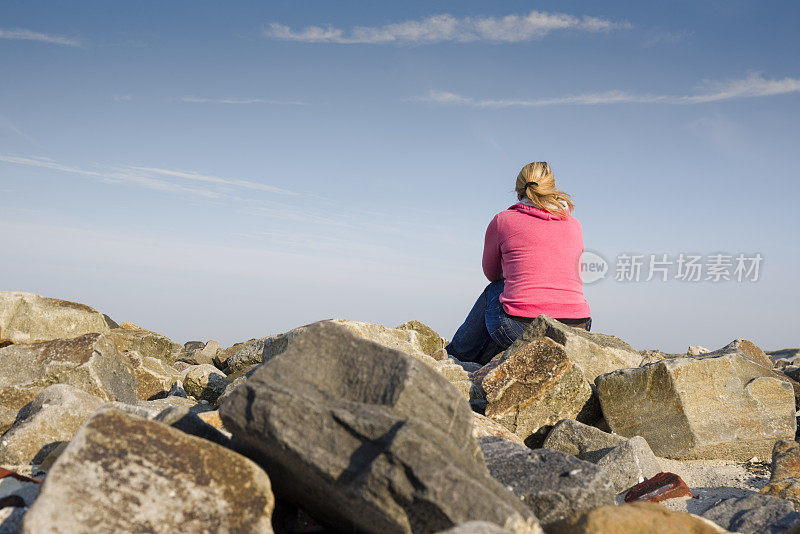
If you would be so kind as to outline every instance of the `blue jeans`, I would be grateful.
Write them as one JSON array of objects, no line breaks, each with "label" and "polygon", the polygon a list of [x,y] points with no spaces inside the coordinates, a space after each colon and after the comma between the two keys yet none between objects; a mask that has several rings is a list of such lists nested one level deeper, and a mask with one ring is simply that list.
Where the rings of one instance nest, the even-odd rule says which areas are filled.
[{"label": "blue jeans", "polygon": [[451,342],[446,348],[447,354],[461,361],[478,362],[491,357],[507,348],[528,328],[528,324],[516,320],[505,313],[499,299],[504,287],[504,279],[489,284],[478,298],[463,324],[455,333]]},{"label": "blue jeans", "polygon": [[[495,355],[507,348],[529,328],[529,323],[516,319],[505,312],[499,300],[504,288],[505,281],[501,279],[488,285],[478,299],[464,322],[455,333],[451,342],[446,348],[447,354],[461,361],[485,363]],[[589,331],[591,327],[591,318],[584,319],[557,319],[566,324],[579,327]]]}]

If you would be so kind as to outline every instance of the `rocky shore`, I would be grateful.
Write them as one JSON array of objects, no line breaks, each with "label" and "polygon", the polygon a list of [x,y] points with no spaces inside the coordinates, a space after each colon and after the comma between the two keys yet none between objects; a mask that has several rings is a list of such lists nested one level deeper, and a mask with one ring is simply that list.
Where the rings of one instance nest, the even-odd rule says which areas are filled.
[{"label": "rocky shore", "polygon": [[215,340],[179,343],[128,322],[118,323],[90,306],[19,292],[0,292],[0,533],[238,532],[515,533],[800,533],[800,446],[797,442],[797,412],[800,395],[800,348],[768,352],[742,338],[714,351],[692,346],[683,355],[637,350],[615,336],[578,330],[541,315],[507,351],[487,357],[483,365],[458,361],[446,355],[446,341],[420,321],[410,321],[395,328],[334,318],[222,348]]}]

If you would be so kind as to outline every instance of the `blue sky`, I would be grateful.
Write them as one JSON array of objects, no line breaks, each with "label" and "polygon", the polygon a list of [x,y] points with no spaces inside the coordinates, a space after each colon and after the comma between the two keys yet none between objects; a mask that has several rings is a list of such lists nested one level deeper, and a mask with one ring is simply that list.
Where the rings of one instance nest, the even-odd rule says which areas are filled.
[{"label": "blue sky", "polygon": [[[573,194],[586,246],[608,259],[612,269],[607,279],[585,287],[597,331],[616,334],[637,347],[681,351],[689,345],[720,346],[737,337],[749,337],[766,349],[797,345],[798,179],[800,88],[800,6],[796,2],[712,1],[663,2],[113,2],[3,2],[0,11],[0,237],[5,253],[0,268],[1,287],[85,302],[121,321],[129,320],[180,340],[215,338],[225,345],[333,316],[392,325],[417,317],[450,338],[485,283],[479,264],[485,228],[492,216],[514,202],[513,182],[520,167],[531,160],[549,161],[561,188]],[[615,281],[613,272],[618,254],[763,255],[758,282]]]}]

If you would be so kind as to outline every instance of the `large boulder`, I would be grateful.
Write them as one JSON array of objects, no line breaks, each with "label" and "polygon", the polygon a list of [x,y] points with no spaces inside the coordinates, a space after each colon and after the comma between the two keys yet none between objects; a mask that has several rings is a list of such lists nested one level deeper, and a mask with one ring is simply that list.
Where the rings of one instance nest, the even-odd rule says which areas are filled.
[{"label": "large boulder", "polygon": [[742,497],[734,497],[721,500],[705,511],[702,516],[730,531],[748,534],[785,534],[800,523],[800,514],[794,510],[790,502],[776,497],[753,494]]},{"label": "large boulder", "polygon": [[597,376],[619,369],[635,367],[639,366],[642,360],[642,355],[627,343],[612,335],[588,332],[582,329],[568,326],[545,315],[540,315],[532,321],[528,328],[506,352],[513,353],[520,346],[540,337],[547,337],[562,345],[573,364],[581,370],[587,382],[593,384]]},{"label": "large boulder", "polygon": [[774,445],[772,457],[770,482],[761,489],[761,493],[765,495],[771,495],[792,501],[796,507],[800,509],[800,443],[795,441],[781,440]]},{"label": "large boulder", "polygon": [[520,532],[542,532],[533,514],[515,497],[489,476],[472,433],[472,413],[462,396],[444,378],[425,363],[402,352],[367,339],[341,322],[326,321],[307,326],[304,334],[295,338],[288,349],[255,371],[222,405],[219,412],[225,427],[231,431],[239,446],[268,469],[279,497],[295,503],[334,529],[345,531],[433,533],[472,520],[483,520]]},{"label": "large boulder", "polygon": [[0,291],[0,346],[3,342],[22,343],[30,343],[75,337],[90,333],[110,334],[110,319],[91,307],[82,304],[40,296],[32,293],[7,291]]},{"label": "large boulder", "polygon": [[180,344],[174,342],[165,336],[139,327],[129,322],[125,322],[118,328],[112,329],[110,335],[117,345],[118,349],[122,352],[135,351],[143,357],[151,357],[171,364],[182,348]]},{"label": "large boulder", "polygon": [[622,533],[651,534],[722,534],[729,532],[708,520],[688,513],[669,510],[656,503],[642,502],[626,504],[619,506],[602,506],[570,518],[548,528],[548,534],[618,534]]},{"label": "large boulder", "polygon": [[548,449],[532,449],[495,437],[478,439],[490,474],[521,499],[534,513],[544,527],[575,514],[601,506],[614,504],[615,491],[607,473],[602,469],[590,463],[579,460],[571,455]]},{"label": "large boulder", "polygon": [[640,436],[635,436],[614,448],[597,461],[597,465],[606,471],[611,479],[616,491],[620,492],[646,480],[661,472],[661,467],[657,457],[653,453],[646,440]]},{"label": "large boulder", "polygon": [[41,391],[31,403],[23,408],[17,421],[0,439],[0,465],[20,465],[32,462],[38,464],[45,458],[47,454],[61,443],[69,441],[83,422],[87,419],[103,404],[103,400],[69,385],[63,384],[56,384]]},{"label": "large boulder", "polygon": [[[453,360],[446,358],[442,360],[436,360],[425,352],[430,340],[420,335],[417,330],[410,328],[394,329],[371,323],[338,319],[333,319],[320,322],[335,324],[359,337],[402,352],[423,361],[442,374],[461,391],[466,399],[478,394],[470,381],[467,372]],[[246,371],[283,353],[298,340],[303,338],[311,325],[306,325],[294,329],[286,333],[249,341],[241,346],[238,351],[226,359],[227,364],[226,372],[230,375]]]},{"label": "large boulder", "polygon": [[503,355],[498,364],[483,377],[481,384],[487,402],[485,415],[501,424],[532,446],[539,446],[552,425],[564,418],[593,417],[592,391],[581,370],[567,354],[563,346],[546,337],[537,337],[523,344],[516,344]]},{"label": "large boulder", "polygon": [[17,344],[0,348],[0,404],[12,409],[18,409],[31,401],[41,391],[52,384],[61,383],[69,384],[104,400],[115,400],[135,404],[137,400],[137,385],[129,362],[119,354],[113,340],[103,334],[87,334],[76,338],[27,344]]},{"label": "large boulder", "polygon": [[201,533],[206,532],[272,532],[270,520],[274,502],[268,477],[259,467],[245,457],[209,441],[191,436],[162,424],[110,409],[101,409],[84,424],[50,470],[37,500],[24,517],[21,532],[27,534],[59,532],[82,533],[113,532]]},{"label": "large boulder", "polygon": [[763,458],[769,456],[776,440],[794,438],[796,427],[794,393],[791,385],[775,377],[774,372],[754,362],[738,349],[722,353],[662,360],[639,368],[619,370],[596,378],[597,391],[605,418],[612,431],[626,437],[643,436],[657,456],[681,459],[710,459],[721,458],[744,460],[757,456]]}]

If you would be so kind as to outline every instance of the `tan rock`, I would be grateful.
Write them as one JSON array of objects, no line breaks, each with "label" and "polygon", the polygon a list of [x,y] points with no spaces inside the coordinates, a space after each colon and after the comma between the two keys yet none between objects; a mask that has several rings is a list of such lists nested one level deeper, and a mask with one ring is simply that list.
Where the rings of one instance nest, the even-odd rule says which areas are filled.
[{"label": "tan rock", "polygon": [[506,353],[514,352],[518,346],[526,343],[538,337],[547,337],[562,345],[565,351],[576,367],[580,369],[588,382],[592,384],[597,376],[618,369],[638,367],[642,359],[642,355],[628,344],[615,336],[599,333],[588,332],[582,329],[568,326],[543,314],[532,321],[530,326],[518,340],[508,349]]},{"label": "tan rock", "polygon": [[[505,353],[501,362],[484,377],[481,384],[487,400],[486,416],[500,423],[524,440],[542,441],[551,426],[563,419],[575,419],[591,405],[592,392],[581,370],[567,354],[563,346],[546,337],[537,337],[524,344],[515,344]],[[533,436],[538,433],[543,435]]]},{"label": "tan rock", "polygon": [[604,415],[612,431],[625,437],[644,436],[657,456],[681,459],[724,459],[746,460],[754,456],[765,457],[769,455],[776,440],[794,437],[796,426],[793,389],[789,384],[776,378],[772,371],[756,363],[735,348],[729,352],[664,360],[638,368],[621,370],[597,377],[597,391]]},{"label": "tan rock", "polygon": [[0,343],[9,341],[13,343],[31,343],[66,338],[72,338],[90,333],[110,334],[110,328],[105,316],[96,310],[83,304],[43,297],[32,293],[5,291],[0,291]]},{"label": "tan rock", "polygon": [[478,438],[490,436],[495,436],[524,446],[524,442],[516,435],[500,424],[479,413],[473,412],[473,437]]},{"label": "tan rock", "polygon": [[672,511],[654,503],[631,503],[618,506],[602,506],[581,515],[550,526],[546,530],[547,534],[691,534],[717,534],[729,532],[710,521],[688,513]]},{"label": "tan rock", "polygon": [[76,534],[106,532],[272,532],[270,520],[274,502],[269,480],[265,472],[250,460],[224,447],[159,423],[140,418],[112,409],[100,409],[79,431],[49,471],[38,498],[24,517],[21,532],[25,534],[68,532]]},{"label": "tan rock", "polygon": [[155,358],[171,364],[182,347],[179,343],[175,343],[165,336],[151,331],[139,328],[131,323],[123,323],[124,327],[122,326],[111,331],[111,336],[118,348],[122,352],[137,351],[141,356]]},{"label": "tan rock", "polygon": [[396,328],[400,330],[412,330],[418,333],[418,344],[421,350],[426,354],[431,355],[439,350],[443,350],[445,346],[444,340],[431,328],[425,324],[417,320],[413,320],[405,323]]},{"label": "tan rock", "polygon": [[224,393],[225,389],[231,382],[225,374],[212,365],[200,365],[192,366],[185,371],[183,383],[185,391],[190,395],[199,400],[205,400],[213,404],[221,394]]},{"label": "tan rock", "polygon": [[171,366],[166,364],[160,359],[152,357],[144,357],[135,351],[131,351],[125,354],[133,365],[133,374],[137,381],[138,395],[138,400],[147,400],[162,395],[170,389],[174,383],[180,379],[180,373]]},{"label": "tan rock", "polygon": [[137,387],[130,363],[120,355],[113,341],[108,336],[100,334],[87,334],[73,339],[47,341],[28,344],[15,344],[0,349],[0,404],[12,409],[20,409],[48,386],[59,383],[69,384],[104,400],[117,400],[129,403],[136,403]]},{"label": "tan rock", "polygon": [[776,443],[773,449],[770,482],[761,490],[761,494],[776,496],[793,502],[796,507],[800,507],[800,443],[789,440],[781,440]]}]

